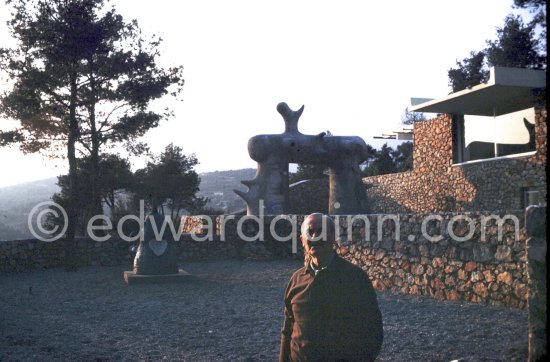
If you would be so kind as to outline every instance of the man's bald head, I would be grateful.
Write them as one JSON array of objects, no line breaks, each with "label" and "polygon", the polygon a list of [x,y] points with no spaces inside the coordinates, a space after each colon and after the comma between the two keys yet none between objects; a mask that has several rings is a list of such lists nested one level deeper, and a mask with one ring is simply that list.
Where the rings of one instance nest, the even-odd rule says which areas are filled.
[{"label": "man's bald head", "polygon": [[312,213],[305,218],[302,224],[301,229],[301,235],[304,237],[312,236],[317,240],[321,235],[321,239],[332,242],[336,241],[335,240],[335,224],[333,220],[327,215],[320,213]]}]

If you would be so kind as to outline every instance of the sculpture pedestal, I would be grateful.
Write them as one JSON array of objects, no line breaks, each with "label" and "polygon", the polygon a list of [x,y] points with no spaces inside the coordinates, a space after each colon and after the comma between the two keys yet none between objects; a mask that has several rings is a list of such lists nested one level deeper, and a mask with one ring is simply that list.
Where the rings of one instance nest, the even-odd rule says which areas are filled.
[{"label": "sculpture pedestal", "polygon": [[174,274],[152,275],[139,275],[132,271],[124,271],[124,280],[128,285],[145,284],[173,283],[188,281],[192,276],[192,275],[183,269],[179,269],[178,273]]}]

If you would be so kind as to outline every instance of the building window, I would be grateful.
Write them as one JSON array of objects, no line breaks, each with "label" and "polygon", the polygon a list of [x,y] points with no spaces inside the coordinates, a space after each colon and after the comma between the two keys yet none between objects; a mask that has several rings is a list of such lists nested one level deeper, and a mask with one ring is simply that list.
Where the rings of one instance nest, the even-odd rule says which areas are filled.
[{"label": "building window", "polygon": [[528,109],[495,117],[464,115],[453,115],[453,163],[459,163],[512,155],[535,151],[535,108]]}]

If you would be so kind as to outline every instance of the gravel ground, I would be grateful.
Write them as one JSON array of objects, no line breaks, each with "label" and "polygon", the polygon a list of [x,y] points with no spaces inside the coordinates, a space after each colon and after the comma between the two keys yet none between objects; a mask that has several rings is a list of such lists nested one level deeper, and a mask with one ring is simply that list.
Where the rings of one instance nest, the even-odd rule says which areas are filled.
[{"label": "gravel ground", "polygon": [[[62,270],[48,270],[15,275],[0,275],[0,361],[160,361],[273,361],[277,359],[282,318],[282,299],[287,282],[293,271],[302,265],[298,260],[278,261],[242,261],[196,262],[182,266],[195,276],[186,283],[158,285],[126,285],[121,278],[125,267],[86,267],[70,274]],[[468,303],[436,301],[430,298],[383,292],[379,292],[378,297],[383,316],[385,337],[379,361],[523,361],[527,359],[527,315],[525,311]]]}]

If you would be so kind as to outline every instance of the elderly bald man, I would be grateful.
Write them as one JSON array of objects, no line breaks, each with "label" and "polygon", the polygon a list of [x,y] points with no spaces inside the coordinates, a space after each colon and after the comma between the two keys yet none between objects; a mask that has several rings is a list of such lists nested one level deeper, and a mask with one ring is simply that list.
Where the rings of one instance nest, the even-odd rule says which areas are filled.
[{"label": "elderly bald man", "polygon": [[374,361],[379,353],[383,339],[382,319],[374,289],[368,275],[360,268],[338,256],[334,249],[336,242],[334,221],[328,216],[317,212],[306,217],[301,229],[301,240],[304,248],[305,260],[304,266],[295,272],[291,278],[285,293],[285,307],[280,350],[279,361]]}]

